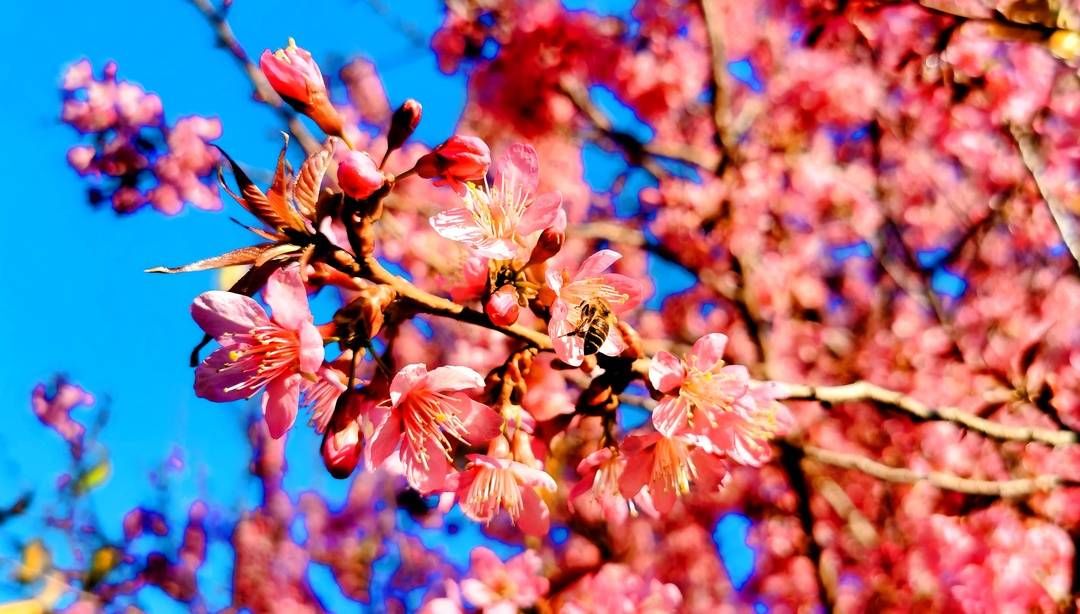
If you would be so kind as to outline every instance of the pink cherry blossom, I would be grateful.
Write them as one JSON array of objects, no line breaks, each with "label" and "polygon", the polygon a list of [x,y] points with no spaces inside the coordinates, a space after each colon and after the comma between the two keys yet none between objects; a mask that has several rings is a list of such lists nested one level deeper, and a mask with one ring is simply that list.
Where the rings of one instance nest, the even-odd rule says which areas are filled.
[{"label": "pink cherry blossom", "polygon": [[469,463],[459,477],[457,488],[457,499],[465,515],[477,521],[488,523],[502,510],[506,511],[512,522],[526,534],[540,536],[547,534],[550,521],[550,513],[547,505],[534,489],[541,487],[549,491],[555,491],[557,487],[553,478],[544,471],[507,458],[508,454],[495,453],[499,456],[476,454],[468,455]]},{"label": "pink cherry blossom", "polygon": [[655,389],[665,395],[652,414],[652,421],[657,430],[668,435],[690,427],[696,416],[713,423],[717,414],[732,410],[733,403],[749,391],[749,374],[745,367],[738,365],[726,365],[722,357],[728,339],[724,334],[712,333],[698,339],[683,361],[666,351],[657,352],[650,364],[649,373],[650,382]]},{"label": "pink cherry blossom", "polygon": [[[582,324],[582,306],[591,301],[600,301],[615,315],[623,313],[641,304],[643,290],[641,282],[620,274],[603,272],[623,256],[612,250],[601,250],[585,260],[572,278],[564,272],[548,271],[547,284],[555,292],[556,298],[552,304],[548,332],[558,358],[569,365],[576,366],[581,364],[584,356],[584,338],[573,332]],[[617,356],[626,348],[625,342],[615,326],[609,326],[605,340],[598,352],[611,356]]]},{"label": "pink cherry blossom", "polygon": [[619,478],[619,486],[624,497],[632,498],[646,486],[657,511],[664,514],[671,510],[676,498],[690,492],[691,482],[700,482],[699,486],[707,488],[722,485],[727,475],[727,467],[708,439],[694,435],[667,436],[660,433],[655,432],[628,436],[620,446],[621,452],[627,456],[626,466]]},{"label": "pink cherry blossom", "polygon": [[588,455],[578,465],[577,470],[581,480],[572,488],[567,503],[571,511],[580,511],[583,504],[593,502],[599,506],[603,514],[603,518],[610,526],[619,526],[626,522],[630,515],[641,512],[650,517],[656,517],[657,513],[647,490],[642,489],[630,499],[624,497],[620,489],[619,481],[626,465],[626,456],[611,447],[604,447]]},{"label": "pink cherry blossom", "polygon": [[514,614],[522,609],[536,605],[538,600],[548,592],[550,582],[541,574],[542,560],[535,551],[527,550],[503,563],[489,548],[478,546],[472,550],[470,558],[469,575],[461,581],[461,592],[470,603],[487,614]]},{"label": "pink cherry blossom", "polygon": [[483,388],[483,378],[469,367],[443,366],[430,371],[421,363],[406,365],[395,376],[390,384],[389,399],[382,404],[390,409],[376,426],[370,442],[369,469],[381,465],[400,444],[399,453],[409,484],[423,493],[441,489],[451,468],[453,441],[475,445],[486,443],[498,434],[502,421],[498,414],[486,405],[470,399],[464,392]]},{"label": "pink cherry blossom", "polygon": [[265,292],[266,301],[273,312],[272,317],[256,302],[247,296],[223,291],[208,291],[195,299],[191,308],[193,318],[202,329],[217,340],[222,347],[209,355],[196,370],[195,390],[198,396],[217,402],[225,402],[252,397],[264,388],[262,407],[271,437],[278,438],[291,428],[297,415],[303,375],[315,376],[323,361],[323,341],[309,311],[306,292],[297,269],[293,267],[275,272],[268,281]]},{"label": "pink cherry blossom", "polygon": [[509,260],[532,249],[539,233],[555,224],[561,210],[561,196],[557,193],[536,194],[538,182],[538,159],[535,149],[530,145],[519,143],[511,146],[495,166],[493,185],[481,187],[470,187],[464,197],[465,207],[453,208],[435,215],[430,220],[432,227],[443,237],[466,244],[477,255],[497,259]]}]

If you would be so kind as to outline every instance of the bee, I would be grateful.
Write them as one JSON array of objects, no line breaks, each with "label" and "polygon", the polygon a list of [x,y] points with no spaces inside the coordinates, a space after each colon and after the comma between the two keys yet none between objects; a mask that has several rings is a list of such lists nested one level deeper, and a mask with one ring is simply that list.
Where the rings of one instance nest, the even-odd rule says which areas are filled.
[{"label": "bee", "polygon": [[584,355],[596,354],[607,338],[610,326],[615,325],[615,317],[606,303],[599,299],[583,300],[578,306],[580,317],[576,328],[563,336],[577,336],[583,339]]}]

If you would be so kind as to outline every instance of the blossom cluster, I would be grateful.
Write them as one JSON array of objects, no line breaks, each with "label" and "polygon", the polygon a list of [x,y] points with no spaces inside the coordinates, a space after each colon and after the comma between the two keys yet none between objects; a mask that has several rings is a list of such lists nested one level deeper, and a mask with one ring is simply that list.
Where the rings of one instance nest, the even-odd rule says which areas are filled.
[{"label": "blossom cluster", "polygon": [[67,68],[62,81],[63,105],[61,119],[87,138],[87,142],[70,148],[67,155],[68,163],[80,175],[93,181],[89,201],[95,205],[107,202],[119,214],[129,214],[146,205],[166,214],[177,214],[186,202],[202,209],[218,209],[221,205],[212,179],[220,158],[210,142],[221,136],[221,125],[218,120],[199,116],[182,117],[170,125],[166,122],[160,98],[131,82],[117,79],[117,65],[111,62],[104,65],[100,78],[96,77],[89,60],[82,60]]}]

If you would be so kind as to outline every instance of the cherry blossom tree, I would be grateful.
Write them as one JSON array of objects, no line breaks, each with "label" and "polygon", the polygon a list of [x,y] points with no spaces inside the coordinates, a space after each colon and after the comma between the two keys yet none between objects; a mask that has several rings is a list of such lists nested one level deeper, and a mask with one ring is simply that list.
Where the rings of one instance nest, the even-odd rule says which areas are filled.
[{"label": "cherry blossom tree", "polygon": [[[566,8],[555,0],[449,0],[431,46],[444,72],[465,74],[469,96],[453,137],[429,147],[410,139],[430,101],[388,101],[374,66],[360,59],[331,75],[296,40],[255,57],[231,33],[223,4],[192,0],[263,104],[276,108],[287,136],[276,158],[238,161],[210,145],[224,127],[198,116],[166,124],[159,98],[83,61],[67,69],[63,119],[87,138],[67,152],[71,166],[93,183],[91,200],[129,215],[148,202],[161,213],[221,206],[210,185],[214,173],[253,236],[249,243],[196,262],[149,269],[164,274],[243,266],[234,283],[194,298],[189,311],[206,335],[192,353],[194,392],[216,403],[250,399],[251,471],[263,494],[260,504],[224,519],[219,536],[234,548],[231,606],[256,611],[320,611],[325,608],[304,574],[312,561],[328,565],[344,596],[379,608],[433,612],[1004,611],[1065,611],[1080,606],[1076,551],[1080,538],[1080,155],[1080,6],[1039,0],[701,0],[639,0],[625,18]],[[52,521],[70,534],[122,522],[123,542],[80,548],[76,566],[52,565],[39,542],[24,545],[19,580],[37,589],[27,605],[84,611],[126,605],[151,585],[193,609],[207,609],[197,571],[204,563],[212,502],[198,501],[172,548],[147,554],[132,545],[148,534],[175,535],[152,506],[87,525],[75,505]],[[93,398],[71,383],[34,390],[33,412],[67,441],[77,470],[62,487],[72,502],[85,498],[103,471],[70,409]],[[351,482],[348,502],[335,511],[317,494],[286,491],[284,441],[293,429],[320,432],[327,471]],[[477,546],[466,570],[455,569],[414,534],[452,525],[455,514],[518,551],[508,558]],[[710,536],[719,518],[733,511],[749,517],[757,567],[745,587],[728,578]],[[374,566],[392,553],[401,563],[376,598],[371,591]],[[335,297],[331,313],[310,309],[313,294]],[[598,165],[612,170],[604,181],[586,174]],[[289,532],[297,519],[307,527],[304,540]]]}]

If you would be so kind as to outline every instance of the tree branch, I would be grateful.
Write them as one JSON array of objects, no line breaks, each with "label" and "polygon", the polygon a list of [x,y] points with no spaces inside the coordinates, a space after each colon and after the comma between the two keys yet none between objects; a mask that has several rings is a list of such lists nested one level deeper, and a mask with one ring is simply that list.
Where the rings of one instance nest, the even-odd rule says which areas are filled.
[{"label": "tree branch", "polygon": [[1065,208],[1050,191],[1045,184],[1044,174],[1045,164],[1036,151],[1036,146],[1030,132],[1017,126],[1010,126],[1010,132],[1019,150],[1023,163],[1049,210],[1053,220],[1073,260],[1073,273],[1080,273],[1080,225],[1070,211]]},{"label": "tree branch", "polygon": [[1014,426],[988,420],[954,407],[932,407],[910,396],[866,381],[859,381],[850,384],[834,386],[818,386],[799,384],[779,384],[784,391],[782,398],[788,400],[811,400],[827,403],[840,403],[862,401],[872,401],[909,414],[920,420],[942,420],[954,423],[992,438],[1005,441],[1038,442],[1056,446],[1064,446],[1078,442],[1076,432],[1028,426]]},{"label": "tree branch", "polygon": [[1057,476],[1047,475],[999,481],[965,478],[951,474],[937,471],[921,472],[906,468],[892,467],[861,455],[834,451],[810,445],[800,446],[807,458],[828,465],[845,469],[857,470],[886,482],[902,484],[912,484],[920,482],[926,482],[938,488],[966,494],[1007,498],[1024,497],[1035,493],[1048,491],[1060,486],[1077,484]]},{"label": "tree branch", "polygon": [[720,27],[721,17],[718,13],[718,3],[708,0],[701,0],[700,5],[710,48],[712,86],[713,90],[713,121],[716,133],[716,142],[721,153],[721,157],[715,170],[718,176],[722,174],[725,168],[735,158],[734,141],[728,130],[729,116],[729,108],[727,80],[727,63],[723,37]]}]

